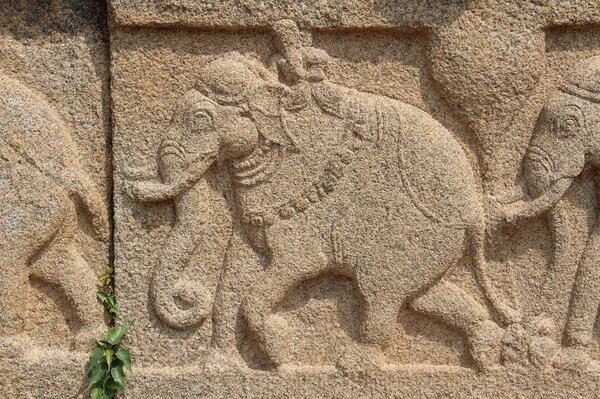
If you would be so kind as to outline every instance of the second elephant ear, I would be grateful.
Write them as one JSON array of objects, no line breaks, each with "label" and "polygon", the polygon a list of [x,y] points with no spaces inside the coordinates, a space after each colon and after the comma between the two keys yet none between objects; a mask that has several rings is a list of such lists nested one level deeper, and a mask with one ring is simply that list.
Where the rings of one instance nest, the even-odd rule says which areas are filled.
[{"label": "second elephant ear", "polygon": [[289,131],[284,120],[282,119],[286,106],[294,96],[291,89],[286,86],[279,84],[268,83],[258,88],[253,94],[248,103],[253,118],[258,130],[264,137],[267,141],[278,144],[287,148],[297,150],[298,146],[297,140]]}]

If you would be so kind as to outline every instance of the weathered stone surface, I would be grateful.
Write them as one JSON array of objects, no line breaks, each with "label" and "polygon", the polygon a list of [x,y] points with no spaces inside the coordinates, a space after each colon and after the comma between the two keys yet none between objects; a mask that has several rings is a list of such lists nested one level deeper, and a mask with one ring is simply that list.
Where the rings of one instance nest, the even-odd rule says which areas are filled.
[{"label": "weathered stone surface", "polygon": [[[591,152],[589,133],[597,111],[589,100],[575,100],[572,143],[556,142],[565,101],[556,95],[565,81],[589,89],[593,85],[599,34],[595,29],[574,29],[597,18],[595,4],[512,2],[426,4],[412,1],[404,14],[375,2],[362,4],[248,3],[153,2],[112,2],[115,191],[117,283],[127,318],[140,321],[131,338],[141,367],[131,395],[169,385],[164,394],[176,398],[189,389],[206,396],[290,396],[406,396],[402,381],[413,386],[413,396],[535,396],[594,396],[597,392],[597,339],[592,338],[598,305],[593,259],[594,185],[584,155]],[[586,385],[568,386],[563,378],[576,374]],[[154,29],[166,25],[195,26],[202,30]],[[587,75],[573,73],[586,61]],[[537,116],[551,108],[556,116]],[[427,381],[440,378],[436,389]],[[569,303],[580,305],[569,314]],[[301,381],[313,380],[310,390]]]},{"label": "weathered stone surface", "polygon": [[106,331],[102,307],[95,298],[96,276],[110,265],[110,141],[106,11],[103,2],[30,1],[26,2],[4,2],[0,7],[0,211],[0,353],[0,390],[5,397],[75,397],[85,383],[82,379],[87,353],[94,339]]},{"label": "weathered stone surface", "polygon": [[515,0],[452,0],[448,1],[422,0],[338,0],[334,1],[322,0],[291,0],[287,1],[265,0],[257,0],[245,1],[241,0],[207,1],[185,0],[114,0],[110,3],[114,24],[127,25],[218,27],[267,27],[277,20],[287,18],[292,19],[302,26],[317,28],[394,28],[409,29],[430,27],[449,23],[466,12],[477,10],[484,12],[496,11],[517,14],[522,18],[530,18],[532,23],[548,25],[577,25],[599,23],[600,13],[596,0],[580,0],[576,1],[562,0],[555,1]]},{"label": "weathered stone surface", "polygon": [[[109,263],[115,267],[120,322],[136,321],[126,339],[136,366],[125,397],[499,397],[598,397],[600,388],[598,194],[600,107],[600,4],[596,1],[284,1],[112,0],[105,10],[102,4],[55,3],[50,10],[11,5],[3,18],[0,71],[0,124],[5,126],[0,148],[2,197],[1,242],[9,256],[0,279],[0,351],[5,365],[22,364],[25,371],[11,385],[10,395],[40,397],[83,395],[86,342],[105,328],[95,297],[93,276]],[[50,365],[63,374],[55,394],[46,369]],[[69,358],[61,363],[43,360],[53,356]],[[110,25],[110,52],[103,40]],[[112,242],[102,241],[113,224]]]}]

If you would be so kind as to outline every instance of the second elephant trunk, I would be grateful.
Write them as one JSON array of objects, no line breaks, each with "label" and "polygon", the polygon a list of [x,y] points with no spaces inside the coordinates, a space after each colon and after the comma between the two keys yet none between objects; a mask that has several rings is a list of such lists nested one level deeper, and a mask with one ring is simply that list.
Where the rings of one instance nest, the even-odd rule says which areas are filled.
[{"label": "second elephant trunk", "polygon": [[571,244],[571,238],[568,223],[568,215],[563,201],[559,201],[548,214],[548,220],[552,234],[553,246],[553,256],[550,268],[547,272],[541,289],[541,301],[539,301],[538,308],[534,309],[535,314],[549,314],[552,309],[556,309],[555,303],[561,296],[557,294],[560,292],[558,285],[563,271],[568,270],[569,252]]},{"label": "second elephant trunk", "polygon": [[565,194],[573,181],[573,178],[562,178],[557,181],[548,189],[532,201],[526,201],[520,200],[509,204],[506,214],[506,220],[508,223],[515,224],[523,220],[541,215],[556,205]]}]

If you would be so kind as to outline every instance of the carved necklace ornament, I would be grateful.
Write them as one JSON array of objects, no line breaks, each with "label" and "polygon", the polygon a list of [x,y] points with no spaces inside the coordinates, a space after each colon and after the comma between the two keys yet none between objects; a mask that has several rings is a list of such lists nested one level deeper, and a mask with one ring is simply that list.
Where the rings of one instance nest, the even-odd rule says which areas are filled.
[{"label": "carved necklace ornament", "polygon": [[340,180],[346,173],[347,166],[352,162],[360,148],[360,145],[356,144],[337,153],[334,158],[328,162],[322,174],[311,184],[291,198],[277,205],[269,207],[263,210],[247,212],[240,216],[243,223],[257,228],[270,226],[280,219],[286,220],[304,212],[313,204],[323,201],[330,193],[334,191]]}]

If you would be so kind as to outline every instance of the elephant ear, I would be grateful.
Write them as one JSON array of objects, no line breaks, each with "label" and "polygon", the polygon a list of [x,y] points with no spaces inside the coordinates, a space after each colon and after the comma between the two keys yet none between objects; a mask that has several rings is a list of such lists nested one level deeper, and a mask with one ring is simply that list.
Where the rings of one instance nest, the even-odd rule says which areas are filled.
[{"label": "elephant ear", "polygon": [[280,145],[287,148],[297,150],[298,146],[297,140],[289,131],[283,117],[286,108],[285,104],[289,103],[290,99],[294,97],[291,89],[281,84],[269,82],[259,87],[250,98],[248,103],[253,119],[256,124],[258,130],[267,141]]}]

